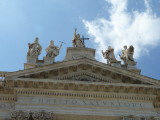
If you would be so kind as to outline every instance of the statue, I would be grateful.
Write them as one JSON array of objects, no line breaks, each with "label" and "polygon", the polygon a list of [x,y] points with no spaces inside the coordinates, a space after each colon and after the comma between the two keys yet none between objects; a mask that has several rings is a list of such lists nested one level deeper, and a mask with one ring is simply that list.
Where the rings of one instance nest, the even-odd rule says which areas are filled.
[{"label": "statue", "polygon": [[112,48],[111,47],[110,45],[108,48],[109,49],[104,52],[102,50],[103,57],[109,61],[106,63],[110,64],[113,63],[117,63],[118,62],[115,57],[114,53],[114,49]]},{"label": "statue", "polygon": [[32,44],[28,43],[29,49],[27,55],[27,56],[32,57],[38,57],[38,55],[40,55],[42,48],[38,41],[38,37],[37,39],[36,37],[34,43],[30,43]]},{"label": "statue", "polygon": [[122,49],[122,55],[119,55],[122,60],[127,60],[128,59],[127,52],[127,46],[125,44],[124,49],[123,51]]},{"label": "statue", "polygon": [[124,49],[123,51],[122,49],[122,55],[120,55],[120,57],[124,62],[124,63],[128,65],[128,64],[133,65],[137,64],[136,63],[134,60],[133,56],[134,52],[134,47],[131,45],[127,50],[127,46],[125,44]]},{"label": "statue", "polygon": [[84,39],[80,38],[80,34],[76,34],[76,30],[75,28],[74,36],[72,40],[73,46],[74,47],[78,47],[85,48],[84,41]]},{"label": "statue", "polygon": [[61,47],[59,49],[59,47],[54,45],[54,41],[52,39],[50,42],[50,46],[49,44],[48,48],[46,48],[46,53],[47,51],[46,57],[51,58],[55,58],[58,54],[59,56],[59,51]]},{"label": "statue", "polygon": [[51,64],[55,61],[55,57],[59,55],[59,52],[62,46],[62,43],[65,43],[63,42],[62,41],[60,47],[54,45],[54,41],[52,40],[51,39],[50,44],[46,49],[47,54],[46,55],[44,58],[44,63],[47,64]]}]

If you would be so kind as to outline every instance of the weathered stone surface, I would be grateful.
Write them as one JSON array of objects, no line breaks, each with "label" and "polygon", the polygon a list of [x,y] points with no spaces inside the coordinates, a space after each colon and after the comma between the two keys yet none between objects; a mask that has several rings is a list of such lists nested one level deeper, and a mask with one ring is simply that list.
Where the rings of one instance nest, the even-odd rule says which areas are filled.
[{"label": "weathered stone surface", "polygon": [[73,60],[77,59],[86,58],[90,59],[95,60],[95,49],[87,48],[80,48],[76,47],[78,48],[71,47],[66,49],[68,50],[67,51],[66,56],[64,60],[66,61],[69,60]]},{"label": "weathered stone surface", "polygon": [[[45,58],[49,57],[51,59],[37,60],[37,57],[29,56],[30,57],[36,58],[36,61],[31,61],[25,65],[26,70],[17,71],[12,73],[8,73],[0,72],[3,84],[1,84],[0,89],[0,120],[23,120],[107,120],[159,120],[160,115],[158,111],[160,111],[160,81],[147,77],[143,76],[139,74],[134,74],[140,72],[136,69],[135,64],[128,63],[124,65],[120,65],[122,64],[113,58],[115,58],[112,53],[109,59],[111,60],[109,65],[99,62],[95,60],[95,49],[86,48],[83,46],[76,45],[70,48],[67,48],[67,53],[64,61],[58,62],[54,62],[54,54],[48,54]],[[132,54],[131,52],[128,60],[134,61]]]}]

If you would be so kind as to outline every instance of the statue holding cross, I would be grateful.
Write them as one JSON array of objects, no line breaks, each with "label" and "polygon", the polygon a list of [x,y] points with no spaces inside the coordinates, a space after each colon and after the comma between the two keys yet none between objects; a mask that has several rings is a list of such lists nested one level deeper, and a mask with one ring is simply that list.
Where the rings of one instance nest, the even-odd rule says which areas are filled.
[{"label": "statue holding cross", "polygon": [[73,46],[74,47],[78,47],[85,48],[85,45],[84,40],[89,40],[89,38],[84,38],[84,37],[83,35],[81,39],[80,34],[78,34],[77,35],[76,30],[75,28],[74,36],[72,40]]}]

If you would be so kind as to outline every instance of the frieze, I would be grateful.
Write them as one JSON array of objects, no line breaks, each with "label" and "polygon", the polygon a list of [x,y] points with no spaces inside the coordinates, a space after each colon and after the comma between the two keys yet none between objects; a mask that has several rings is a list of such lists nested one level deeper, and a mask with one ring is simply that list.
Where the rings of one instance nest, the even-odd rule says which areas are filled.
[{"label": "frieze", "polygon": [[[109,99],[111,98],[125,100],[136,100],[155,101],[157,99],[156,95],[151,95],[141,94],[137,96],[136,94],[126,94],[122,93],[122,94],[113,93],[105,92],[106,93],[89,92],[93,89],[102,89],[101,91],[103,91],[103,89],[109,90],[115,89],[115,91],[123,90],[123,87],[116,87],[110,86],[109,88],[105,88],[103,85],[95,86],[93,85],[87,86],[87,84],[79,84],[79,86],[77,86],[74,84],[70,84],[67,86],[62,83],[58,83],[60,84],[56,84],[53,86],[59,86],[60,89],[68,89],[72,90],[76,88],[76,90],[83,90],[83,91],[87,88],[91,89],[90,91],[82,92],[78,92],[66,91],[49,90],[45,91],[41,90],[27,89],[23,89],[21,88],[16,90],[16,93],[19,95],[41,95],[46,96],[50,95],[55,96],[72,97],[81,97],[94,98],[92,99],[98,98]],[[58,89],[57,87],[56,89]],[[156,105],[157,107],[157,104]]]},{"label": "frieze", "polygon": [[83,99],[74,99],[58,98],[42,98],[38,97],[40,98],[28,97],[19,97],[18,102],[19,103],[25,103],[29,104],[27,103],[34,104],[40,104],[57,105],[70,105],[79,106],[98,107],[114,107],[131,108],[139,108],[154,109],[153,105],[152,104],[152,103],[133,102],[123,101],[116,101],[100,100]]},{"label": "frieze", "polygon": [[6,110],[15,109],[15,104],[13,103],[0,103],[0,110]]}]

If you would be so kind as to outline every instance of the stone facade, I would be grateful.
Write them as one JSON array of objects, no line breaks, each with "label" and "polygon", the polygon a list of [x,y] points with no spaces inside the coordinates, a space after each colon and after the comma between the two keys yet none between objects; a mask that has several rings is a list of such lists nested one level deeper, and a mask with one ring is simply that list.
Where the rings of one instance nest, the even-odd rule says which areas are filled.
[{"label": "stone facade", "polygon": [[[119,66],[112,65],[112,60],[110,62],[111,64],[107,64],[96,61],[95,56],[95,50],[90,48],[82,47],[77,47],[76,45],[73,47],[67,48],[66,56],[64,60],[60,62],[53,62],[49,64],[41,64],[40,60],[35,60],[38,62],[32,63],[26,63],[24,70],[13,72],[0,72],[0,120],[160,120],[160,81],[141,75],[137,68],[131,69],[125,69],[125,64],[124,66],[118,61]],[[79,37],[78,40],[82,40]]]}]

